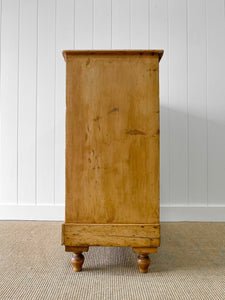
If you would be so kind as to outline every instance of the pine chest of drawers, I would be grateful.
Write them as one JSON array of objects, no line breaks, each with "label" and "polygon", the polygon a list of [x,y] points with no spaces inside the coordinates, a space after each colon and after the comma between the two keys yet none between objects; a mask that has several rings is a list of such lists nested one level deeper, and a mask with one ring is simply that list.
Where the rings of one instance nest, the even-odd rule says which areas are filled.
[{"label": "pine chest of drawers", "polygon": [[148,254],[155,253],[160,245],[159,194],[159,63],[163,50],[109,50],[107,51],[63,51],[66,64],[66,188],[65,221],[62,225],[62,242],[66,250],[74,253],[71,260],[75,271],[81,271],[84,260],[83,252],[88,251],[89,246],[107,246],[130,247],[139,255],[137,260],[140,272],[147,272],[150,261]]}]

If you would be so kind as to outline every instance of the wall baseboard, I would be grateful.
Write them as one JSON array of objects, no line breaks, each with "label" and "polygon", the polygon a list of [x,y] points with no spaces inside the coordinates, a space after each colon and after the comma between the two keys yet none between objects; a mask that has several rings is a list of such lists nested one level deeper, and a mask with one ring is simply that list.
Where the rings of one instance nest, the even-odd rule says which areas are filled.
[{"label": "wall baseboard", "polygon": [[[225,206],[196,207],[194,206],[160,206],[160,218],[161,222],[178,222],[182,221],[213,222],[225,222]],[[48,221],[63,221],[65,213],[65,205],[25,205],[18,205],[14,204],[10,205],[5,205],[0,204],[0,220],[25,220]]]},{"label": "wall baseboard", "polygon": [[209,207],[203,206],[199,207],[195,206],[161,206],[160,209],[160,218],[162,222],[177,222],[181,221],[212,222],[225,222],[225,206],[207,206]]},{"label": "wall baseboard", "polygon": [[64,220],[65,214],[65,206],[63,205],[25,205],[27,204],[19,205],[1,205],[0,203],[0,220],[26,220],[47,221],[60,221]]}]

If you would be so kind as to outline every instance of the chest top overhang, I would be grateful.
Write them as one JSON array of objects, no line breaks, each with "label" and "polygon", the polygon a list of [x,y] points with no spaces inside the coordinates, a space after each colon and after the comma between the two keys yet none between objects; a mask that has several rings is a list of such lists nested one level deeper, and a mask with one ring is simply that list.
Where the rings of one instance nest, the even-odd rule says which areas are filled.
[{"label": "chest top overhang", "polygon": [[100,54],[105,55],[109,54],[110,55],[147,55],[158,56],[160,62],[160,60],[163,55],[164,50],[64,50],[62,53],[65,60],[66,62],[67,57],[73,55],[98,55]]}]

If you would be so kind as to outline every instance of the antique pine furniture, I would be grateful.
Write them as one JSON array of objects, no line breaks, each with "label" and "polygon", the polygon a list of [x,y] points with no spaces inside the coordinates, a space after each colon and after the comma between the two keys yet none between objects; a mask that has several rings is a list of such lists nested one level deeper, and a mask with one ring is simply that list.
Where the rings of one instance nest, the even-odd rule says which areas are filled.
[{"label": "antique pine furniture", "polygon": [[82,253],[88,251],[89,246],[107,246],[132,247],[134,252],[139,254],[137,261],[140,272],[146,273],[150,264],[149,253],[156,253],[160,243],[159,204],[159,61],[163,54],[163,50],[110,50],[108,51],[63,51],[66,64],[66,197],[65,220],[62,226],[62,243],[67,251],[73,252],[72,261],[74,271],[81,271],[84,260]]}]

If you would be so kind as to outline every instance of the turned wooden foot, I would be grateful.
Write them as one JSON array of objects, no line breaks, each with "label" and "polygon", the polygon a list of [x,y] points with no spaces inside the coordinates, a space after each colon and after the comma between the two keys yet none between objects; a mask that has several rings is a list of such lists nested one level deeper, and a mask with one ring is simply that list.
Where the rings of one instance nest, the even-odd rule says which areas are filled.
[{"label": "turned wooden foot", "polygon": [[82,270],[82,266],[84,262],[84,257],[82,253],[83,252],[87,252],[89,249],[89,247],[71,246],[65,246],[65,250],[68,252],[73,252],[74,254],[72,255],[71,262],[73,266],[73,270],[76,272],[78,272]]},{"label": "turned wooden foot", "polygon": [[142,273],[146,273],[148,272],[148,268],[150,264],[150,257],[149,259],[148,254],[143,253],[139,254],[139,255],[137,259],[137,262],[139,267],[139,271]]},{"label": "turned wooden foot", "polygon": [[80,272],[82,270],[82,266],[84,262],[84,257],[82,253],[75,253],[72,255],[71,262],[73,266],[73,270],[76,272]]}]

